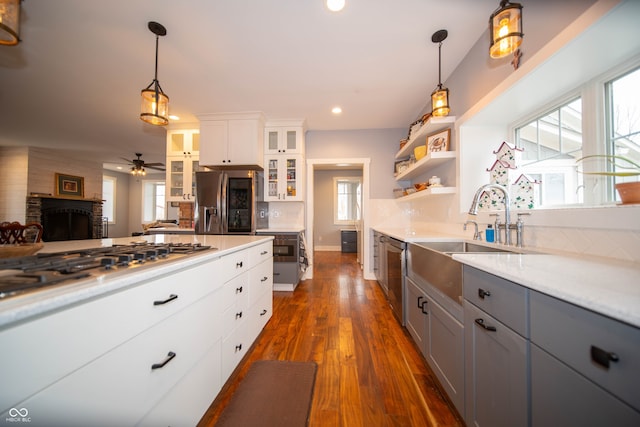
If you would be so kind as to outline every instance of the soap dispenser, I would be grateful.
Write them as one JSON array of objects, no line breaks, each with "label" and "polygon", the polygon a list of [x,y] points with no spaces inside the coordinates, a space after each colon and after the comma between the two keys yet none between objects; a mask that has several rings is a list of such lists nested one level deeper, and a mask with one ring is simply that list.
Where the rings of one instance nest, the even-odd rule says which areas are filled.
[{"label": "soap dispenser", "polygon": [[495,241],[494,232],[493,226],[490,224],[488,224],[485,233],[485,238],[486,242],[488,242],[492,243]]}]

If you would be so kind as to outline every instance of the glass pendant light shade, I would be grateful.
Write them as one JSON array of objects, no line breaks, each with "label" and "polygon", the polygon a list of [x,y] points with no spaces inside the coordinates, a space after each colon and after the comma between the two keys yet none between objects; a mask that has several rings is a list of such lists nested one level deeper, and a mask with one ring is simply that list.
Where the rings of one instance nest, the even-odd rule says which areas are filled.
[{"label": "glass pendant light shade", "polygon": [[499,7],[490,17],[489,24],[490,28],[490,54],[491,58],[501,58],[514,52],[521,45],[523,37],[522,26],[522,5],[515,3],[511,3],[507,0],[502,0]]},{"label": "glass pendant light shade", "polygon": [[140,119],[153,125],[167,125],[169,122],[169,97],[163,92],[161,87],[157,78],[158,62],[158,44],[159,36],[167,35],[165,27],[158,23],[153,21],[148,23],[148,29],[156,35],[155,72],[154,78],[150,85],[141,91],[141,110]]},{"label": "glass pendant light shade", "polygon": [[431,95],[432,103],[432,116],[437,117],[441,117],[449,115],[450,109],[448,99],[449,91],[447,88],[443,88],[440,84],[436,89]]},{"label": "glass pendant light shade", "polygon": [[19,35],[20,13],[20,0],[0,0],[0,45],[16,45],[20,42]]},{"label": "glass pendant light shade", "polygon": [[141,113],[140,118],[144,121],[153,125],[167,125],[169,121],[168,119],[169,113],[169,98],[161,89],[157,81],[154,80],[149,87],[141,91]]}]

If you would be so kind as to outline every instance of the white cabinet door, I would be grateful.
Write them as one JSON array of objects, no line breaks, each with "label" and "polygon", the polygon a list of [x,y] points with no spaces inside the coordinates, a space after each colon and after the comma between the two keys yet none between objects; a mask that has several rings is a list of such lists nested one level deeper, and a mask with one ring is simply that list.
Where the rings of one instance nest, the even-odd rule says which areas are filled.
[{"label": "white cabinet door", "polygon": [[295,155],[291,156],[285,155],[276,155],[274,156],[266,156],[265,159],[267,168],[265,172],[265,201],[304,201],[304,161],[302,155]]},{"label": "white cabinet door", "polygon": [[167,130],[166,155],[169,157],[184,157],[186,158],[199,156],[200,134],[199,129],[182,129],[178,130]]},{"label": "white cabinet door", "polygon": [[293,154],[303,154],[303,128],[293,127],[267,127],[265,130],[265,155],[284,154],[290,155]]},{"label": "white cabinet door", "polygon": [[195,172],[201,170],[197,156],[189,157],[167,157],[166,182],[169,191],[166,194],[166,201],[191,202],[195,202]]},{"label": "white cabinet door", "polygon": [[200,116],[200,163],[209,166],[230,166],[257,165],[262,167],[264,159],[264,119],[262,113],[239,113],[237,114],[209,114]]}]

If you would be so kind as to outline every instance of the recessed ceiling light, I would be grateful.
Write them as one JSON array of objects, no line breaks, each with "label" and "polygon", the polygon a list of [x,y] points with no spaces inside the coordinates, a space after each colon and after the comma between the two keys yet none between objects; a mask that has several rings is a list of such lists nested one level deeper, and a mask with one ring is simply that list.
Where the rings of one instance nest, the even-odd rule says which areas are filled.
[{"label": "recessed ceiling light", "polygon": [[345,4],[345,0],[327,0],[326,2],[327,8],[331,11],[336,12],[340,11],[344,8]]},{"label": "recessed ceiling light", "polygon": [[342,113],[342,108],[338,106],[334,107],[331,110],[333,114],[337,115]]},{"label": "recessed ceiling light", "polygon": [[180,120],[180,117],[175,115],[171,115],[170,114],[169,119],[174,120]]},{"label": "recessed ceiling light", "polygon": [[124,168],[121,166],[117,166],[116,169],[121,170]]}]

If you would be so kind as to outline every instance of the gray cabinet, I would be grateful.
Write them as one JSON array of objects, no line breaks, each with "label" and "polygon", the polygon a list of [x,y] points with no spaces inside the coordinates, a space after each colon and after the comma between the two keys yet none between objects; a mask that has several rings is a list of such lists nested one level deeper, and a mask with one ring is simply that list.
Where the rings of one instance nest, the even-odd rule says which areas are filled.
[{"label": "gray cabinet", "polygon": [[341,253],[357,253],[357,235],[356,230],[341,230]]},{"label": "gray cabinet", "polygon": [[532,421],[534,426],[558,425],[571,426],[593,426],[608,425],[623,426],[640,425],[640,395],[637,388],[640,381],[640,329],[625,324],[537,292],[531,292],[531,334],[532,348],[531,367],[532,389]]},{"label": "gray cabinet", "polygon": [[450,314],[428,293],[428,289],[422,289],[424,285],[416,284],[410,277],[405,277],[406,289],[406,327],[432,369],[449,398],[461,415],[464,411],[464,326]]},{"label": "gray cabinet", "polygon": [[465,369],[465,421],[468,426],[497,427],[528,426],[529,421],[528,342],[526,337],[527,327],[528,290],[518,285],[469,267],[465,266],[463,276],[464,283]]}]

